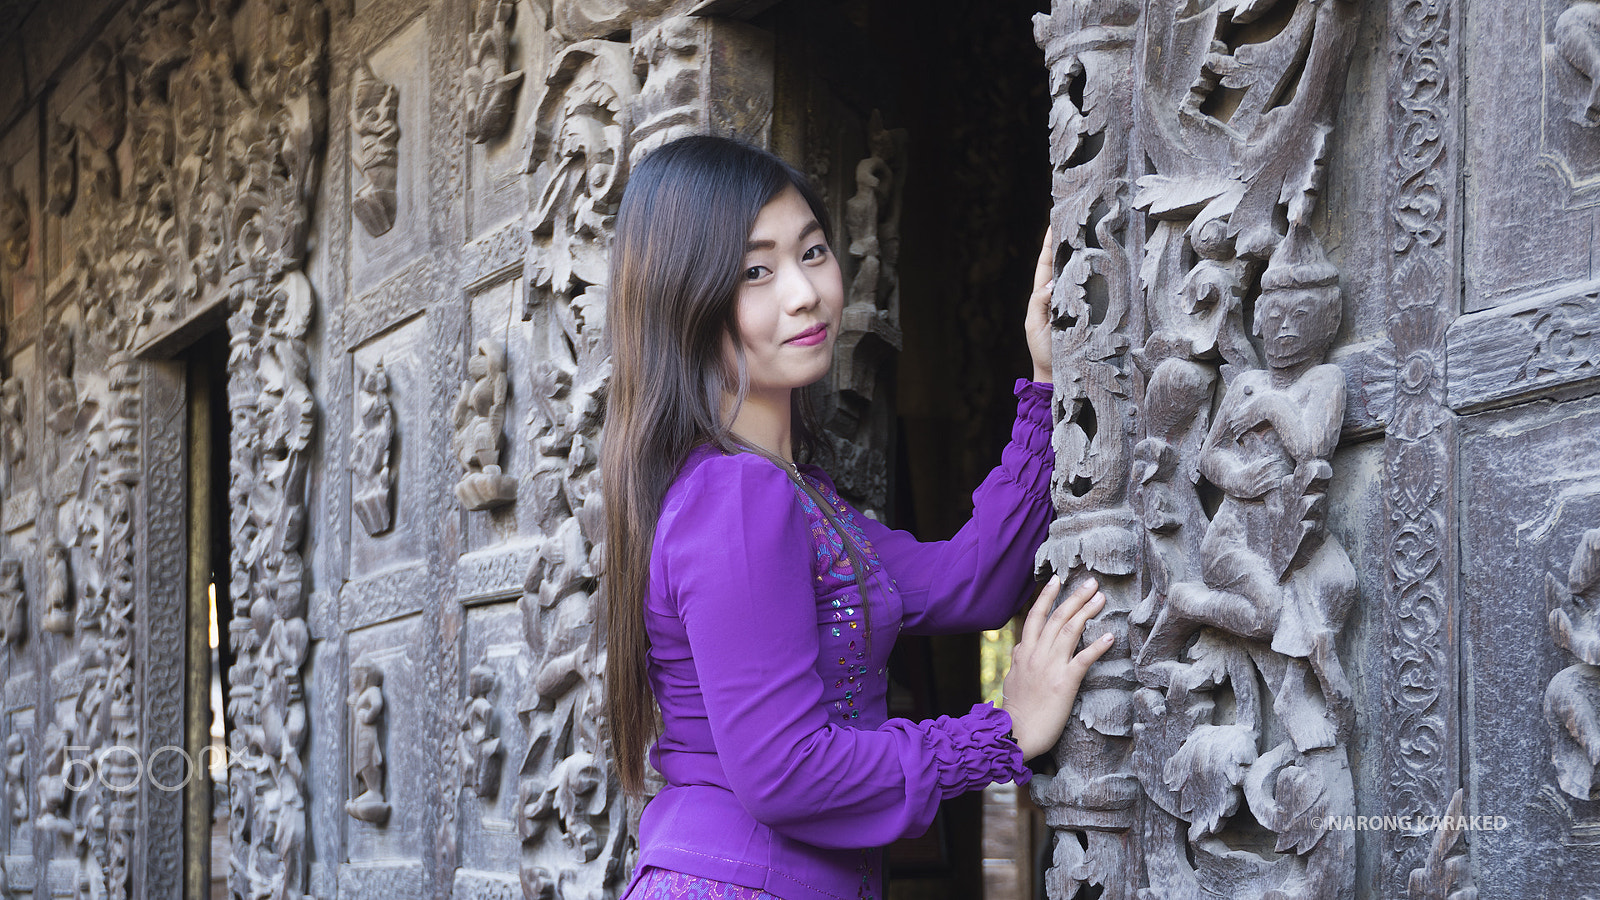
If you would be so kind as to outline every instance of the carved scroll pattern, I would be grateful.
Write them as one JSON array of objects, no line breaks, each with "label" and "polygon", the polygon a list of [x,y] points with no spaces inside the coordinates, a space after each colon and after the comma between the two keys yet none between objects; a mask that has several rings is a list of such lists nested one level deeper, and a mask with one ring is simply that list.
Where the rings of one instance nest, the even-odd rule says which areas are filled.
[{"label": "carved scroll pattern", "polygon": [[[606,254],[626,171],[624,112],[637,89],[627,45],[589,39],[566,48],[550,64],[545,96],[530,127],[527,169],[533,206],[528,216],[532,239],[525,266],[528,295],[524,312],[535,327],[534,391],[525,425],[533,453],[532,513],[541,536],[518,604],[531,661],[529,680],[516,707],[530,742],[516,772],[518,821],[525,859],[519,875],[528,900],[594,895],[618,889],[630,872],[632,839],[626,827],[626,808],[603,742],[605,649],[597,626],[604,601],[597,576],[604,525],[599,491],[598,438],[610,365],[604,351]],[[470,757],[476,769],[461,781],[483,791],[496,750],[486,724],[481,733],[462,733],[462,766]],[[468,674],[474,699],[486,686],[478,670]],[[469,727],[482,706],[470,698],[466,714]]]},{"label": "carved scroll pattern", "polygon": [[1035,35],[1046,56],[1053,102],[1050,141],[1054,203],[1051,220],[1061,267],[1051,305],[1054,339],[1053,447],[1057,456],[1051,496],[1058,514],[1039,560],[1065,577],[1095,575],[1109,601],[1101,618],[1120,638],[1083,689],[1083,704],[1055,752],[1062,764],[1056,777],[1034,781],[1033,795],[1058,833],[1046,886],[1051,897],[1072,897],[1088,885],[1099,886],[1108,900],[1134,897],[1140,880],[1132,845],[1140,790],[1129,764],[1134,678],[1128,651],[1128,617],[1137,589],[1132,578],[1139,534],[1126,496],[1132,407],[1127,376],[1131,274],[1126,250],[1129,209],[1127,170],[1129,130],[1125,119],[1133,87],[1132,58],[1138,9],[1134,3],[1057,3],[1052,14],[1035,16]]},{"label": "carved scroll pattern", "polygon": [[[1421,816],[1445,807],[1457,784],[1455,667],[1447,637],[1454,632],[1455,563],[1448,513],[1452,506],[1454,426],[1444,405],[1445,333],[1458,305],[1443,286],[1456,284],[1454,246],[1448,239],[1458,215],[1454,207],[1457,146],[1451,112],[1457,83],[1451,0],[1392,0],[1389,14],[1395,63],[1390,80],[1394,168],[1399,186],[1390,208],[1393,253],[1389,276],[1391,308],[1385,354],[1392,363],[1395,388],[1384,447],[1386,529],[1382,557],[1387,560],[1387,595],[1383,618],[1389,650],[1384,671],[1385,709],[1387,814]],[[1398,897],[1428,850],[1424,839],[1398,830],[1384,833],[1382,892]]]},{"label": "carved scroll pattern", "polygon": [[[1351,692],[1334,644],[1355,599],[1355,571],[1326,524],[1326,493],[1344,405],[1344,376],[1324,360],[1341,316],[1338,276],[1308,224],[1322,185],[1323,159],[1355,33],[1356,9],[1344,0],[1287,0],[1129,3],[1060,2],[1035,24],[1053,78],[1052,153],[1059,274],[1052,304],[1056,377],[1054,501],[1062,514],[1040,558],[1062,572],[1096,575],[1107,588],[1110,629],[1123,638],[1091,685],[1058,752],[1091,767],[1035,787],[1051,825],[1076,834],[1059,839],[1050,895],[1069,898],[1086,889],[1117,896],[1195,900],[1206,896],[1335,898],[1353,895],[1353,836],[1323,828],[1319,818],[1354,811],[1350,766]],[[1142,100],[1133,124],[1148,162],[1129,195],[1127,113],[1132,89]],[[1264,359],[1246,331],[1261,335]],[[1134,598],[1136,576],[1149,593]]]}]

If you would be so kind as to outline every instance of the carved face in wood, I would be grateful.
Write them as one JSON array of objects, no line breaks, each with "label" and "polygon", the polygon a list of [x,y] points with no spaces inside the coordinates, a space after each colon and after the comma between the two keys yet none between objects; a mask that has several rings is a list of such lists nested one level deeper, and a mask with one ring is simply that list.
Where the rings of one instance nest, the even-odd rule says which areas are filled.
[{"label": "carved face in wood", "polygon": [[1275,368],[1288,368],[1319,361],[1324,357],[1338,329],[1340,318],[1340,294],[1336,285],[1315,287],[1288,287],[1264,290],[1258,301],[1255,313],[1255,327],[1263,342],[1263,348],[1269,365]]},{"label": "carved face in wood", "polygon": [[761,209],[748,240],[737,300],[737,322],[747,364],[751,397],[803,387],[821,379],[829,368],[843,310],[843,284],[839,265],[810,206],[796,189],[789,186]]}]

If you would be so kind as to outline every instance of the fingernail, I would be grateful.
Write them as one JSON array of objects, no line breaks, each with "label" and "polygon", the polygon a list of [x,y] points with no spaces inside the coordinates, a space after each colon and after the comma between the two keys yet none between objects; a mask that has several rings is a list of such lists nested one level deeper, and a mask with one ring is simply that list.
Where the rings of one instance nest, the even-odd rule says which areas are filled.
[{"label": "fingernail", "polygon": [[1094,589],[1098,588],[1098,584],[1097,579],[1093,577],[1089,577],[1085,582],[1085,586],[1090,589]]},{"label": "fingernail", "polygon": [[1105,597],[1103,593],[1098,593],[1092,598],[1092,602],[1098,605],[1105,602]]},{"label": "fingernail", "polygon": [[1057,586],[1061,583],[1061,579],[1059,574],[1053,574],[1049,580],[1048,585],[1053,586]]},{"label": "fingernail", "polygon": [[1055,283],[1055,279],[1051,279],[1045,286],[1046,290],[1053,290]]},{"label": "fingernail", "polygon": [[1100,638],[1100,642],[1110,644],[1114,639],[1114,635],[1110,633],[1107,633]]}]

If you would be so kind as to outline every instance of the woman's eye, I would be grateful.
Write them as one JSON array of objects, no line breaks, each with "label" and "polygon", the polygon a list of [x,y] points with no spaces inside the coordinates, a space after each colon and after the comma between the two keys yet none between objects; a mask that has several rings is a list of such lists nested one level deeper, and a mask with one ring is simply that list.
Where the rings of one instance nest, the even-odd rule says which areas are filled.
[{"label": "woman's eye", "polygon": [[753,281],[761,279],[766,274],[767,270],[765,266],[750,266],[744,272],[744,278],[748,281]]},{"label": "woman's eye", "polygon": [[824,244],[818,244],[808,249],[803,258],[804,261],[810,261],[824,257],[829,252],[828,247]]}]

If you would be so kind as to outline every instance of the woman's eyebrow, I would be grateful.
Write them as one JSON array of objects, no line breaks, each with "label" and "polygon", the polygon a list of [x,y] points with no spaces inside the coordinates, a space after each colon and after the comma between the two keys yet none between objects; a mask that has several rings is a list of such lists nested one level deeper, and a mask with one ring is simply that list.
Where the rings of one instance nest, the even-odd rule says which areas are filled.
[{"label": "woman's eyebrow", "polygon": [[[746,249],[747,253],[762,250],[776,249],[776,242],[772,240],[755,240],[747,242]],[[813,218],[799,233],[797,240],[802,241],[811,234],[821,229],[820,223]]]}]

